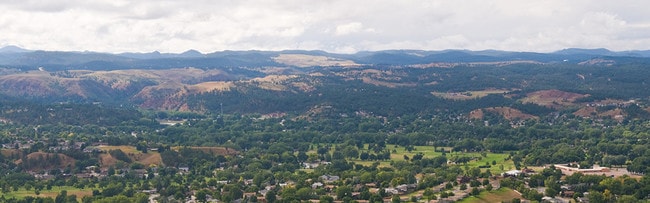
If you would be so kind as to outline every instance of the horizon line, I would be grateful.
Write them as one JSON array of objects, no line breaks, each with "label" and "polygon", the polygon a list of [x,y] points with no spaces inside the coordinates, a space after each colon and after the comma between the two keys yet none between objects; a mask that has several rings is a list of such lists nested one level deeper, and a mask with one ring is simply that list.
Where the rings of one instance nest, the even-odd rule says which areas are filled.
[{"label": "horizon line", "polygon": [[[128,51],[124,52],[113,52],[99,51],[85,50],[81,51],[75,50],[55,50],[33,49],[24,48],[20,46],[11,44],[0,47],[0,53],[36,52],[40,51],[47,52],[61,52],[84,53],[95,53],[119,55],[122,54],[181,54],[189,52],[197,52],[203,55],[224,52],[274,52],[297,51],[313,52],[317,51],[334,54],[352,55],[367,52],[403,51],[414,51],[433,52],[456,51],[482,52],[489,51],[520,53],[543,53],[548,54],[568,50],[576,50],[593,51],[600,50],[614,53],[637,52],[650,51],[650,49],[644,50],[625,50],[617,51],[602,47],[596,48],[591,48],[569,47],[552,51],[545,52],[537,51],[517,51],[493,49],[471,50],[473,49],[458,49],[454,48],[440,49],[435,50],[431,49],[427,50],[423,49],[393,49],[371,50],[362,50],[352,53],[332,52],[320,49],[290,49],[272,50],[250,49],[246,50],[228,49],[218,50],[210,52],[204,52],[194,49],[190,49],[180,52],[163,52],[156,50],[148,52],[132,52]],[[10,50],[8,51],[2,51],[8,48],[20,49],[15,51]]]}]

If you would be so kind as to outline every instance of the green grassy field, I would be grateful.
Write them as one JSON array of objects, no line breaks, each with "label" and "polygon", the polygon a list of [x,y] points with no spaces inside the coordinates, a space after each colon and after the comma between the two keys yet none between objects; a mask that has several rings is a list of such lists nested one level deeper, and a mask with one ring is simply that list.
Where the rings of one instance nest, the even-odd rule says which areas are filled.
[{"label": "green grassy field", "polygon": [[28,190],[22,188],[17,191],[13,191],[6,193],[0,193],[7,198],[11,198],[22,199],[27,196],[38,197],[50,197],[54,199],[57,195],[59,195],[62,190],[66,190],[68,196],[72,195],[76,195],[79,202],[85,196],[92,196],[92,192],[93,188],[89,188],[81,189],[70,186],[64,186],[60,187],[56,186],[51,188],[53,190],[41,190],[39,195],[36,195],[34,189]]},{"label": "green grassy field", "polygon": [[[462,156],[477,157],[477,159],[469,162],[467,164],[469,168],[479,167],[480,166],[485,166],[487,162],[490,166],[490,170],[492,174],[499,174],[509,170],[515,169],[514,163],[510,160],[504,160],[510,155],[505,153],[486,153],[486,156],[484,157],[479,153],[458,153],[454,152],[447,155],[448,157],[457,156]],[[483,171],[489,168],[483,168],[482,171]],[[497,164],[492,165],[493,162]],[[501,164],[504,167],[500,167]]]},{"label": "green grassy field", "polygon": [[[486,165],[486,162],[490,164],[490,170],[492,174],[499,174],[505,171],[515,169],[514,164],[511,160],[504,160],[510,155],[507,153],[493,153],[487,152],[484,158],[481,153],[475,152],[468,153],[460,152],[451,152],[446,154],[447,158],[450,159],[455,156],[462,157],[475,157],[475,159],[467,163],[468,168],[472,168]],[[404,154],[410,158],[419,153],[423,154],[425,158],[431,158],[439,156],[443,156],[441,152],[436,152],[433,146],[415,146],[415,149],[409,152],[403,147],[392,145],[387,145],[386,148],[391,151],[391,160],[404,160]],[[364,161],[357,159],[350,159],[350,161],[367,166],[372,165],[375,161]],[[388,161],[379,161],[381,167],[390,167],[390,160]],[[452,149],[445,146],[445,151],[449,151]],[[489,168],[484,168],[483,171]],[[492,165],[493,162],[497,164]]]},{"label": "green grassy field", "polygon": [[501,202],[503,201],[508,202],[512,200],[514,198],[523,198],[518,193],[511,189],[507,188],[500,188],[500,189],[493,191],[488,192],[486,191],[481,192],[478,196],[470,196],[472,197],[465,198],[459,201],[461,203],[486,203]]}]

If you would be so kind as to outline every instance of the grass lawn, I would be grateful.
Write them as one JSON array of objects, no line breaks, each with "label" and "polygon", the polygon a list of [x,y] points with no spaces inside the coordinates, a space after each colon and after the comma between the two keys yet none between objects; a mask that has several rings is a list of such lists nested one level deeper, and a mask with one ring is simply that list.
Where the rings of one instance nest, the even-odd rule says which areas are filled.
[{"label": "grass lawn", "polygon": [[[489,163],[491,173],[495,175],[502,173],[506,171],[516,169],[512,160],[504,160],[510,155],[506,153],[486,153],[486,157],[482,157],[480,153],[464,153],[454,152],[447,155],[447,157],[462,156],[477,157],[477,159],[469,162],[466,164],[471,168],[487,165],[486,162]],[[497,164],[492,165],[493,160]],[[482,171],[484,171],[489,168],[483,168]],[[500,165],[503,165],[503,169],[501,169]]]},{"label": "grass lawn", "polygon": [[[443,155],[442,154],[441,152],[435,152],[435,150],[434,146],[414,146],[414,150],[410,152],[408,151],[403,147],[388,144],[386,148],[387,149],[391,151],[391,159],[402,159],[403,161],[404,155],[408,155],[411,159],[413,155],[420,153],[424,154],[424,158],[431,158],[439,156]],[[447,146],[443,148],[447,151],[451,150]],[[436,147],[439,149],[442,147]]]},{"label": "grass lawn", "polygon": [[92,196],[92,192],[93,188],[89,188],[81,189],[70,186],[63,186],[61,187],[55,186],[50,190],[41,190],[39,195],[36,195],[34,189],[26,190],[22,188],[17,191],[12,191],[8,193],[0,193],[6,197],[6,198],[10,198],[14,197],[17,199],[22,199],[27,196],[38,197],[50,197],[54,199],[62,190],[66,190],[68,196],[72,195],[76,195],[79,202],[85,196]]},{"label": "grass lawn", "polygon": [[489,203],[506,201],[507,202],[511,201],[514,198],[518,198],[522,199],[521,195],[518,194],[518,193],[511,189],[507,188],[500,188],[500,189],[493,191],[488,192],[486,191],[481,192],[478,196],[471,196],[467,198],[465,198],[459,201],[461,203]]},{"label": "grass lawn", "polygon": [[[424,158],[431,158],[443,155],[441,152],[435,152],[433,146],[415,146],[415,149],[410,152],[403,147],[389,144],[385,147],[391,152],[391,159],[386,161],[365,161],[358,159],[350,159],[349,161],[355,162],[356,164],[360,164],[366,166],[371,166],[373,163],[378,162],[380,163],[379,167],[390,167],[390,160],[404,160],[404,154],[410,158],[411,158],[418,153],[424,154]],[[367,144],[363,147],[367,148]],[[448,150],[450,149],[445,149]]]},{"label": "grass lawn", "polygon": [[[476,157],[476,160],[473,160],[467,163],[468,168],[472,168],[486,165],[487,161],[490,165],[490,172],[495,175],[506,171],[515,169],[514,164],[511,160],[504,160],[510,155],[507,153],[493,153],[487,152],[485,157],[482,157],[481,153],[477,152],[466,153],[462,152],[450,152],[445,154],[449,160],[450,158],[455,156],[464,157],[462,156],[471,157]],[[434,150],[443,148],[447,151],[451,151],[451,147],[418,146],[414,146],[413,150],[409,152],[403,147],[391,144],[387,144],[385,148],[391,152],[391,159],[384,161],[376,161],[368,160],[364,161],[359,159],[347,159],[349,161],[366,166],[370,166],[376,162],[380,163],[379,167],[391,167],[390,164],[391,160],[404,160],[405,155],[411,158],[418,153],[422,153],[425,158],[432,158],[442,156],[442,152],[437,152]],[[306,154],[316,154],[316,150],[311,150]],[[368,146],[367,144],[363,146],[366,150]],[[492,165],[493,160],[497,164]],[[483,168],[483,172],[489,168]],[[332,150],[336,148],[332,146]]]},{"label": "grass lawn", "polygon": [[[493,153],[487,152],[485,157],[482,157],[481,153],[475,152],[468,153],[460,152],[453,152],[445,154],[448,159],[455,156],[477,157],[477,159],[467,163],[468,167],[471,168],[482,166],[486,164],[486,162],[490,163],[490,170],[492,174],[499,174],[509,170],[515,169],[514,164],[511,160],[504,160],[510,155],[507,153]],[[403,147],[392,145],[387,145],[386,149],[391,150],[391,160],[404,160],[404,154],[410,158],[411,158],[416,154],[420,153],[424,154],[424,158],[431,158],[439,156],[443,156],[441,152],[436,152],[433,146],[414,146],[415,149],[410,152]],[[375,161],[369,161],[367,162],[358,160],[354,160],[355,163],[359,163],[365,165],[370,165]],[[380,161],[380,166],[390,166],[390,161]],[[451,151],[451,147],[445,147],[445,151]],[[497,164],[492,165],[493,160]],[[499,166],[503,164],[503,169]],[[489,168],[484,168],[483,171]]]}]

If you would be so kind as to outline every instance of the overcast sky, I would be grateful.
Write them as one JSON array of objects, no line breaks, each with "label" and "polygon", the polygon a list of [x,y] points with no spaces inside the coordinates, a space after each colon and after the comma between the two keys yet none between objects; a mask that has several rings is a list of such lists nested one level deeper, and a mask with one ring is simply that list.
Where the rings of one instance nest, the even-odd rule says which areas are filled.
[{"label": "overcast sky", "polygon": [[128,52],[181,52],[192,49],[206,53],[225,50],[283,50],[287,49],[322,50],[341,53],[351,53],[368,50],[403,49],[437,50],[450,49],[529,51],[548,52],[572,47],[583,48],[606,48],[617,51],[650,49],[650,1],[644,0],[443,0],[367,0],[261,0],[257,1],[237,0],[22,0],[0,0],[0,46],[15,45],[28,49],[73,51]]}]

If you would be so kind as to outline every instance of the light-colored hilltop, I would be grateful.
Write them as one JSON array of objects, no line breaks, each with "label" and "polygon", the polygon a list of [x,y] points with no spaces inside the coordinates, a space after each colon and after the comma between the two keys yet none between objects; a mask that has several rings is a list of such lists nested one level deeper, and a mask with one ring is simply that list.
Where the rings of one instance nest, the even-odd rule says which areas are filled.
[{"label": "light-colored hilltop", "polygon": [[275,62],[291,66],[301,67],[328,66],[341,66],[345,67],[354,66],[360,66],[356,63],[354,61],[323,56],[318,56],[302,54],[280,54],[276,57],[272,57]]}]

